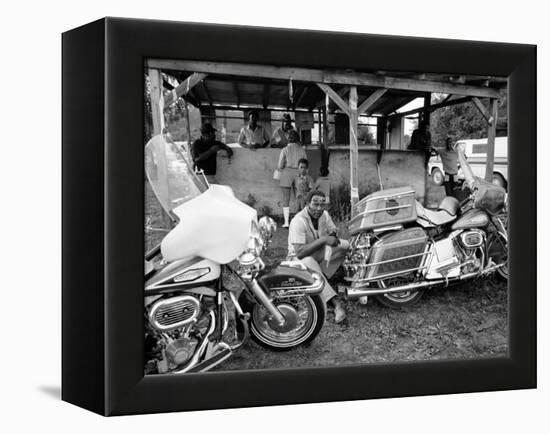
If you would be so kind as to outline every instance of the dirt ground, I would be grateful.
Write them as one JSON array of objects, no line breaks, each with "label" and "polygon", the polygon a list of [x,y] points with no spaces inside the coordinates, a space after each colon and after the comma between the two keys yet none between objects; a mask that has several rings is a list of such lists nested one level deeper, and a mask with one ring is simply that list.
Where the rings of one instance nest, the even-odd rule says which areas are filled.
[{"label": "dirt ground", "polygon": [[[326,323],[317,338],[308,346],[285,352],[275,352],[265,349],[250,341],[214,370],[218,371],[247,369],[343,366],[341,365],[403,361],[492,357],[505,357],[508,351],[507,286],[495,277],[466,282],[452,287],[427,290],[418,304],[406,310],[398,311],[384,307],[371,298],[366,306],[354,301],[345,302],[348,318],[344,325],[336,325],[330,308]],[[278,221],[278,229],[264,259],[269,263],[278,262],[286,256],[288,231]],[[148,187],[146,191],[147,216],[151,217],[150,223],[156,227],[162,226],[161,212]],[[154,231],[146,231],[146,248],[153,247],[166,233]],[[429,202],[436,203],[444,196],[444,189],[430,183]],[[340,226],[345,237],[345,225]]]},{"label": "dirt ground", "polygon": [[[418,304],[406,310],[396,311],[383,306],[371,298],[366,306],[356,301],[345,302],[348,318],[344,325],[336,325],[330,308],[327,320],[319,335],[310,345],[285,352],[269,351],[250,341],[216,369],[216,371],[246,369],[311,367],[327,367],[354,364],[421,360],[456,359],[506,356],[508,348],[507,295],[506,284],[493,277],[464,283],[448,288],[433,289],[426,292]],[[286,255],[286,242],[288,231],[279,226],[265,259],[270,263]]]}]

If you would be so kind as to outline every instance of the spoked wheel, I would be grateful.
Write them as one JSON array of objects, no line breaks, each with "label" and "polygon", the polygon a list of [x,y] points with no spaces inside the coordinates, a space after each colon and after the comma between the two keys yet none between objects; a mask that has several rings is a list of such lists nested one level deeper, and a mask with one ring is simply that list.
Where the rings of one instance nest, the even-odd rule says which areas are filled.
[{"label": "spoked wheel", "polygon": [[[421,298],[424,292],[420,290],[415,291],[403,291],[384,294],[379,294],[375,296],[380,303],[388,307],[395,309],[401,309],[415,305]],[[378,282],[380,288],[386,288],[394,286],[403,285],[410,282],[405,276],[404,278],[387,279],[383,281]]]},{"label": "spoked wheel", "polygon": [[503,263],[503,266],[497,269],[497,275],[503,280],[508,280],[508,244],[504,237],[498,233],[494,231],[489,237],[487,241],[487,253],[489,258],[491,258],[494,263],[498,265]]},{"label": "spoked wheel", "polygon": [[274,350],[285,351],[310,342],[315,338],[323,326],[325,318],[325,305],[319,296],[301,296],[277,300],[273,302],[285,317],[286,321],[282,326],[278,324],[264,306],[257,303],[249,304],[248,310],[251,314],[250,323],[250,332],[252,339],[261,345]]}]

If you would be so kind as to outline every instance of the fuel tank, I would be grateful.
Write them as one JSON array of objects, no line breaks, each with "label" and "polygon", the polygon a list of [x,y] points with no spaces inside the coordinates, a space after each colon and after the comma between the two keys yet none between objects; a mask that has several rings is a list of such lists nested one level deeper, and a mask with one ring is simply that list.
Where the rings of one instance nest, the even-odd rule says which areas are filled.
[{"label": "fuel tank", "polygon": [[220,276],[221,269],[219,264],[210,260],[198,257],[175,261],[151,276],[145,283],[145,291],[148,293],[163,292],[166,290],[183,289],[186,287],[191,287],[213,281]]},{"label": "fuel tank", "polygon": [[468,229],[473,228],[482,227],[486,226],[489,222],[489,218],[487,214],[483,211],[479,209],[471,209],[459,218],[452,226],[452,230],[464,229]]}]

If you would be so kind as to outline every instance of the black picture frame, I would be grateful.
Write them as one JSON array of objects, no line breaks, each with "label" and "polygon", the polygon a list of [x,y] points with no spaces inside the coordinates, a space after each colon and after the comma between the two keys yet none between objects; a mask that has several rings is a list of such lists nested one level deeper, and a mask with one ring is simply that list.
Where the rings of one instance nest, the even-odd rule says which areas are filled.
[{"label": "black picture frame", "polygon": [[[536,46],[529,45],[290,30],[111,18],[106,18],[62,34],[63,180],[62,399],[103,415],[115,415],[438,394],[504,390],[536,387]],[[143,377],[143,274],[144,238],[143,107],[143,71],[145,58],[187,59],[294,66],[445,72],[509,77],[509,136],[510,203],[509,358],[431,361],[320,368],[246,371]]]}]

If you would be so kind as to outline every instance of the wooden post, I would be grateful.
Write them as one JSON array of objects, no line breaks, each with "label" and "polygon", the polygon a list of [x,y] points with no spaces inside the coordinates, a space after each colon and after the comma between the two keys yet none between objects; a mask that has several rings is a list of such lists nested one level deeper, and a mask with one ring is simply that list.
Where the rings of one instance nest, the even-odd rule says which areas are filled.
[{"label": "wooden post", "polygon": [[431,93],[427,92],[424,96],[424,108],[422,121],[426,123],[429,128],[430,122],[430,113],[431,97]]},{"label": "wooden post", "polygon": [[319,144],[321,149],[325,148],[326,144],[323,139],[323,135],[322,130],[323,132],[322,125],[322,109],[318,108],[317,114],[318,118],[318,138]]},{"label": "wooden post", "polygon": [[324,104],[323,109],[323,143],[326,148],[328,148],[329,144],[329,113],[328,115],[329,106]]},{"label": "wooden post", "polygon": [[490,119],[493,121],[488,123],[487,146],[487,157],[485,179],[486,181],[491,182],[492,181],[494,164],[494,152],[496,132],[496,128],[498,112],[498,99],[490,99],[489,108]]},{"label": "wooden post", "polygon": [[[157,69],[149,69],[151,107],[152,111],[153,131],[154,136],[162,134],[165,126],[164,117],[164,100],[162,90],[162,80],[161,71]],[[165,152],[159,152],[157,162],[159,181],[157,187],[161,196],[166,197],[170,197],[170,189],[168,181],[168,166]],[[162,227],[169,229],[173,228],[173,222],[167,211],[162,214]]]},{"label": "wooden post", "polygon": [[188,100],[184,100],[185,104],[186,121],[187,127],[187,134],[188,138],[187,143],[187,151],[190,156],[192,142],[191,131],[190,119],[189,110],[189,105],[187,101]]},{"label": "wooden post", "polygon": [[153,135],[157,135],[162,133],[164,126],[164,117],[163,113],[164,109],[164,102],[162,90],[162,80],[161,71],[158,69],[149,69],[150,88],[150,92],[153,127]]},{"label": "wooden post", "polygon": [[357,86],[350,86],[349,105],[349,126],[350,148],[350,191],[351,195],[352,217],[353,215],[353,206],[359,201],[358,182],[358,173],[357,169],[358,159],[358,123],[357,100]]}]

